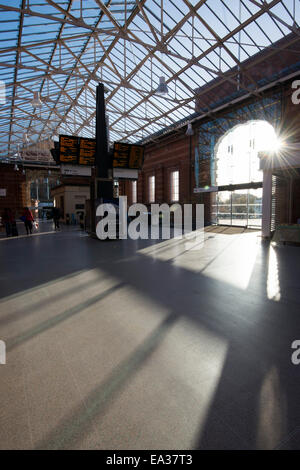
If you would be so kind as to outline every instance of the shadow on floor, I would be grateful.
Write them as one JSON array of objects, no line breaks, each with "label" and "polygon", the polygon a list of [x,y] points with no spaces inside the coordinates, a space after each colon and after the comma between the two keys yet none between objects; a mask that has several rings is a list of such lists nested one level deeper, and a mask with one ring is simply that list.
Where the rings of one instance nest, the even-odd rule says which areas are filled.
[{"label": "shadow on floor", "polygon": [[[291,295],[297,287],[300,272],[299,253],[298,248],[288,247],[276,251],[277,282],[280,286],[280,300],[269,299],[267,295],[269,276],[270,246],[262,242],[247,289],[243,290],[220,280],[174,265],[172,260],[164,261],[140,254],[139,249],[149,246],[149,242],[116,241],[110,242],[101,242],[87,238],[80,239],[77,234],[61,233],[39,240],[17,241],[13,249],[0,247],[1,265],[9,259],[9,264],[5,270],[5,280],[1,281],[0,294],[2,298],[20,295],[23,290],[37,288],[42,284],[54,281],[61,277],[74,275],[84,269],[99,268],[118,280],[118,286],[100,295],[109,295],[117,288],[126,284],[166,308],[170,313],[157,329],[136,350],[115,369],[104,383],[100,383],[87,399],[87,407],[79,407],[73,410],[50,435],[42,437],[38,448],[67,448],[81,439],[92,424],[94,418],[102,413],[131,377],[136,374],[164,338],[167,331],[180,318],[187,318],[197,327],[205,329],[223,338],[229,344],[222,371],[205,424],[195,437],[194,448],[217,449],[228,448],[299,448],[300,442],[299,436],[300,408],[299,404],[300,382],[300,369],[291,364],[291,342],[299,336],[299,297]],[[10,348],[86,309],[86,302],[76,308],[60,313],[49,322],[38,324],[35,328],[12,340]],[[96,297],[89,299],[92,304],[100,299]]]}]

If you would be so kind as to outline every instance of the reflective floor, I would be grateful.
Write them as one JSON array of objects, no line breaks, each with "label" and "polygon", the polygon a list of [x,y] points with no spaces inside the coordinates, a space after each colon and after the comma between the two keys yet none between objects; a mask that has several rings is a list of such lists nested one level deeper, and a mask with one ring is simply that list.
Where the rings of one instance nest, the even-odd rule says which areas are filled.
[{"label": "reflective floor", "polygon": [[[34,236],[42,233],[43,234],[55,231],[54,226],[53,220],[37,219],[37,225],[33,225],[32,229],[32,233],[27,236]],[[18,237],[27,237],[26,229],[24,223],[17,219],[16,224],[18,235]],[[0,241],[8,238],[11,239],[15,239],[15,237],[10,236],[12,235],[7,236],[4,226],[0,226]],[[69,226],[65,226],[63,230],[78,230],[78,225]]]},{"label": "reflective floor", "polygon": [[300,249],[292,246],[273,247],[260,239],[260,232],[231,227],[206,228],[205,242],[191,250],[181,240],[158,241],[97,241],[76,230],[66,230],[10,240],[0,239],[0,339],[7,343],[6,365],[0,365],[0,449],[244,449],[300,449],[300,365],[293,365],[291,343],[300,337]]}]

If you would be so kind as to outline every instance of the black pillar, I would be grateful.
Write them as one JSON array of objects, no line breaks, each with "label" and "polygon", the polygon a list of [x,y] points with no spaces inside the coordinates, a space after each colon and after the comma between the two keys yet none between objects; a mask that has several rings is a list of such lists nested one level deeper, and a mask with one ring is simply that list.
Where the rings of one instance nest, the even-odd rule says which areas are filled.
[{"label": "black pillar", "polygon": [[[106,123],[105,108],[104,85],[100,82],[96,90],[96,162],[96,177],[99,178],[97,185],[97,198],[108,199],[113,199],[113,182],[111,173],[112,167],[112,163],[108,151],[107,128]],[[110,178],[110,180],[106,179]]]}]

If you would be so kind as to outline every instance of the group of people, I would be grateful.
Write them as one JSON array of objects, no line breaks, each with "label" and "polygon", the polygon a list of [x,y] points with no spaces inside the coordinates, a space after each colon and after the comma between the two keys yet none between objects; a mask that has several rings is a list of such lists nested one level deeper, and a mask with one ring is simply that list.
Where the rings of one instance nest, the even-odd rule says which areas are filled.
[{"label": "group of people", "polygon": [[[5,208],[2,214],[1,219],[2,223],[5,227],[7,237],[14,236],[18,236],[18,231],[15,217],[12,210],[9,208]],[[22,215],[20,218],[24,223],[27,235],[32,234],[34,219],[33,215],[30,209],[27,207],[25,207]]]},{"label": "group of people", "polygon": [[[13,211],[9,208],[5,208],[1,216],[1,222],[5,228],[7,237],[14,236],[18,236],[18,231],[15,217]],[[36,224],[31,210],[27,207],[24,209],[20,219],[24,224],[26,231],[27,235],[32,234],[33,224]],[[51,215],[54,223],[55,229],[60,229],[59,222],[61,216],[60,209],[56,207],[53,207]]]}]

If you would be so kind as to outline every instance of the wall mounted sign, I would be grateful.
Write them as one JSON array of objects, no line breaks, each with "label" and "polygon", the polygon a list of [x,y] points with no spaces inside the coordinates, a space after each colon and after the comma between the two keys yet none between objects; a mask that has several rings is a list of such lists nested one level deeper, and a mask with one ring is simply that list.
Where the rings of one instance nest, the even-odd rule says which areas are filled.
[{"label": "wall mounted sign", "polygon": [[6,197],[6,188],[0,188],[0,197]]},{"label": "wall mounted sign", "polygon": [[128,168],[129,164],[129,146],[128,144],[120,143],[114,143],[113,160],[113,167],[116,168]]},{"label": "wall mounted sign", "polygon": [[65,163],[73,164],[77,164],[78,160],[78,148],[79,144],[77,136],[73,136],[61,135],[59,137],[59,144],[60,162]]},{"label": "wall mounted sign", "polygon": [[62,164],[60,170],[61,168],[61,173],[62,175],[83,176],[91,176],[91,167],[82,165],[64,164]]},{"label": "wall mounted sign", "polygon": [[138,178],[138,170],[134,169],[122,168],[114,168],[113,171],[113,176],[114,178],[123,179],[132,179],[137,180]]},{"label": "wall mounted sign", "polygon": [[96,139],[86,138],[80,138],[79,141],[79,164],[82,165],[92,166],[95,165],[96,143]]},{"label": "wall mounted sign", "polygon": [[144,155],[144,147],[139,145],[131,145],[130,147],[129,160],[129,168],[132,169],[139,169],[142,167]]},{"label": "wall mounted sign", "polygon": [[96,139],[73,136],[63,135],[59,135],[59,146],[58,150],[59,156],[59,162],[62,163],[77,165],[77,164],[87,166],[95,166],[96,143]]},{"label": "wall mounted sign", "polygon": [[[95,166],[96,148],[96,139],[64,135],[59,135],[59,162],[65,164],[74,165],[91,166]],[[144,152],[144,147],[140,145],[115,142],[114,144],[113,157],[113,168],[119,168],[139,170],[143,166]]]},{"label": "wall mounted sign", "polygon": [[140,169],[142,167],[144,155],[144,146],[139,145],[124,143],[114,142],[113,159],[113,167],[117,168]]}]

